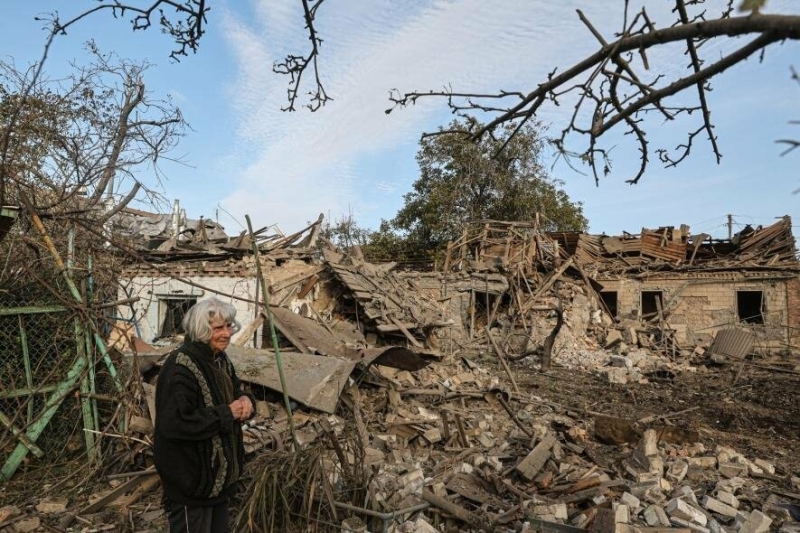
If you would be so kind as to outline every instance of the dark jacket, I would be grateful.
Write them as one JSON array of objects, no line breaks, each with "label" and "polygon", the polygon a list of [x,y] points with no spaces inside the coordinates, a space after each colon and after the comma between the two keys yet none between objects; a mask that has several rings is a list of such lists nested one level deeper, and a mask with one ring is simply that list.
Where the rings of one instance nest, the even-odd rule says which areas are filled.
[{"label": "dark jacket", "polygon": [[154,452],[155,466],[161,478],[166,498],[181,505],[194,506],[211,506],[222,502],[231,496],[243,468],[244,453],[241,422],[234,420],[229,404],[243,395],[248,395],[255,406],[253,398],[242,391],[233,366],[224,352],[213,356],[211,349],[206,343],[188,341],[169,356],[159,374],[156,389],[156,418]]}]

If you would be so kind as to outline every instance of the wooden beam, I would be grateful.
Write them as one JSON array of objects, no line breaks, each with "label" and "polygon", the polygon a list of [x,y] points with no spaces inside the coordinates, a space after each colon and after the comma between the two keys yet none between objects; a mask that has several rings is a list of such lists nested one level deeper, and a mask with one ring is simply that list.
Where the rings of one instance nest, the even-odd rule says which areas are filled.
[{"label": "wooden beam", "polygon": [[570,256],[559,268],[552,273],[544,283],[537,288],[531,299],[534,300],[552,286],[555,281],[572,265],[574,260],[574,256]]},{"label": "wooden beam", "polygon": [[264,315],[262,311],[258,316],[259,317],[254,318],[245,330],[242,331],[233,342],[234,345],[241,346],[245,344],[251,339],[253,335],[257,330],[264,322]]},{"label": "wooden beam", "polygon": [[507,363],[506,358],[505,352],[501,348],[496,342],[490,331],[490,329],[487,325],[485,328],[485,333],[498,357],[499,360],[511,382],[514,390],[516,393],[520,393],[518,386],[512,373]]},{"label": "wooden beam", "polygon": [[418,348],[425,348],[410,332],[403,324],[393,317],[389,317],[389,319],[406,337],[412,345]]},{"label": "wooden beam", "polygon": [[138,476],[126,482],[91,504],[81,510],[79,514],[84,515],[93,514],[99,511],[120,497],[135,489],[141,485],[146,481],[150,480],[154,477],[158,480],[158,476],[154,471],[151,476]]},{"label": "wooden beam", "polygon": [[322,265],[310,270],[289,277],[271,284],[269,288],[270,293],[273,294],[283,289],[300,282],[325,270],[326,266]]}]

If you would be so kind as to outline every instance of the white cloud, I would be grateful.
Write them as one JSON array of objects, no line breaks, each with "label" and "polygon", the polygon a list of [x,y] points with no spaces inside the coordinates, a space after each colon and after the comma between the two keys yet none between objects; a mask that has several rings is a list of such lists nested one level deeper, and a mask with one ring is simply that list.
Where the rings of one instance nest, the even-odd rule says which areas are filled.
[{"label": "white cloud", "polygon": [[[469,91],[489,91],[532,82],[553,64],[563,63],[579,53],[570,43],[579,24],[576,16],[564,17],[564,7],[548,2],[487,2],[480,0],[436,1],[416,4],[386,0],[371,1],[369,8],[355,0],[323,5],[318,23],[324,39],[321,60],[323,83],[334,100],[317,113],[283,113],[278,109],[285,104],[287,79],[272,74],[272,64],[286,49],[284,40],[288,39],[302,51],[308,46],[296,38],[303,28],[287,26],[293,0],[265,0],[254,3],[256,15],[250,21],[241,16],[226,21],[226,34],[236,53],[241,75],[229,91],[240,125],[239,132],[243,145],[237,151],[242,164],[234,192],[222,201],[228,210],[260,217],[262,223],[279,222],[283,225],[302,225],[318,211],[344,212],[346,206],[359,203],[369,192],[385,192],[409,186],[391,176],[365,175],[358,159],[398,146],[408,146],[408,157],[412,159],[420,133],[450,119],[442,115],[444,101],[430,101],[386,115],[388,90],[438,89],[446,85]],[[602,20],[607,14],[595,12],[591,15]]]},{"label": "white cloud", "polygon": [[[446,85],[468,92],[494,92],[498,89],[520,90],[533,87],[556,65],[562,69],[597,49],[597,43],[574,13],[577,6],[608,39],[621,27],[622,1],[609,10],[609,2],[543,1],[431,0],[419,3],[394,0],[341,0],[321,6],[317,26],[324,40],[320,59],[323,82],[333,101],[317,113],[279,111],[286,103],[287,79],[272,73],[272,64],[288,51],[303,52],[308,46],[296,0],[253,0],[252,16],[240,12],[225,19],[226,36],[236,54],[240,74],[228,91],[238,124],[238,144],[228,161],[238,161],[231,170],[233,191],[222,202],[233,213],[250,213],[260,226],[277,222],[287,230],[302,226],[321,212],[335,216],[354,207],[357,215],[363,205],[375,211],[376,197],[394,193],[400,197],[409,187],[414,176],[394,174],[392,163],[375,175],[375,161],[384,152],[403,153],[412,161],[420,133],[448,121],[444,100],[433,100],[386,115],[388,90],[437,90]],[[673,61],[675,73],[686,66],[663,54],[653,54],[652,61]],[[648,3],[648,9],[669,8],[661,4]],[[777,9],[787,3],[776,1]],[[362,164],[369,157],[373,165]]]}]

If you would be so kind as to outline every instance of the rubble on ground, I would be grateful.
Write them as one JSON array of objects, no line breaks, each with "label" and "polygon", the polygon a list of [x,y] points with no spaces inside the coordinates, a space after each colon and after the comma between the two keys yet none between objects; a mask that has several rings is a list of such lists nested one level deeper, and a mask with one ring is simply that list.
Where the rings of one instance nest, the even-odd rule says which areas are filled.
[{"label": "rubble on ground", "polygon": [[[321,530],[366,531],[574,531],[759,533],[766,531],[797,532],[800,473],[794,452],[800,444],[791,429],[800,427],[795,400],[769,408],[794,410],[766,421],[759,442],[717,430],[737,415],[736,404],[750,373],[763,373],[767,385],[777,385],[776,375],[785,376],[784,391],[797,384],[798,360],[792,355],[746,359],[756,340],[745,330],[689,345],[676,342],[662,306],[650,322],[612,316],[589,275],[594,262],[637,270],[697,267],[699,261],[735,261],[748,267],[769,267],[771,259],[754,252],[771,243],[776,260],[786,260],[789,247],[781,226],[748,235],[748,247],[728,250],[727,258],[710,257],[707,247],[690,245],[679,231],[645,232],[637,239],[550,238],[512,225],[499,238],[488,224],[481,240],[466,240],[450,247],[443,273],[397,272],[329,249],[320,261],[308,247],[318,226],[265,243],[275,254],[265,260],[274,308],[260,308],[230,350],[241,378],[259,399],[256,417],[245,424],[245,445],[251,467],[245,492],[235,505],[240,519],[266,469],[255,466],[288,453],[313,453],[321,472],[309,473],[306,505],[288,509]],[[126,384],[124,418],[105,437],[115,443],[93,481],[70,475],[41,489],[33,498],[0,507],[0,533],[45,530],[81,532],[163,530],[165,521],[151,457],[154,391],[159,362],[170,349],[130,339],[131,354],[114,354],[136,376]],[[221,256],[232,258],[247,251],[250,238],[243,234],[233,242],[203,234],[216,227],[199,221],[192,239],[166,240],[149,256],[176,259],[168,268],[187,273],[179,258]],[[275,377],[275,346],[261,338],[261,348],[244,347],[272,321],[291,377],[285,392]],[[697,385],[675,403],[669,401],[674,379],[695,375],[718,376],[728,384],[711,395],[709,383]],[[554,340],[552,369],[545,369],[536,346],[554,329],[554,308],[563,313],[563,325]],[[241,264],[203,264],[203,272],[236,269]],[[655,390],[663,401],[639,402]],[[529,351],[531,355],[513,363],[507,357]],[[285,408],[283,393],[291,400],[291,420]],[[774,442],[761,451],[753,443]]]}]

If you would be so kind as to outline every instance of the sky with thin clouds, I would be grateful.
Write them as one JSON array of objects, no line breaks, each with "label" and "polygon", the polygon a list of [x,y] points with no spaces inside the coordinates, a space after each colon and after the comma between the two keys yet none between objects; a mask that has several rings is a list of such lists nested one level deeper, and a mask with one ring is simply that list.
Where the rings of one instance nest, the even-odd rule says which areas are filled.
[{"label": "sky with thin clouds", "polygon": [[[248,213],[258,227],[276,224],[284,233],[299,229],[322,213],[333,220],[351,213],[361,225],[373,228],[396,213],[419,173],[414,159],[421,133],[447,124],[452,118],[443,100],[431,99],[386,115],[389,90],[438,90],[446,86],[462,92],[529,91],[557,66],[562,70],[597,49],[597,43],[575,13],[578,7],[610,41],[622,23],[622,0],[587,1],[481,0],[328,0],[318,11],[317,29],[324,40],[320,58],[322,81],[332,101],[316,113],[280,111],[286,104],[287,79],[272,73],[272,64],[287,54],[307,50],[299,0],[214,0],[199,53],[176,64],[167,59],[170,43],[155,31],[131,34],[126,23],[98,14],[55,42],[46,70],[62,76],[69,61],[86,59],[81,43],[92,36],[102,50],[155,63],[144,79],[154,95],[170,95],[192,126],[174,154],[183,161],[161,166],[169,178],[162,185],[165,198],[179,198],[191,217],[216,217],[234,235]],[[725,236],[726,214],[733,214],[736,224],[769,224],[786,213],[799,221],[800,151],[782,157],[776,138],[800,138],[800,127],[788,123],[800,118],[800,85],[790,80],[790,65],[798,67],[798,42],[770,48],[760,64],[756,57],[722,75],[709,97],[723,158],[718,166],[705,143],[699,143],[690,159],[676,169],[663,169],[654,161],[638,186],[624,184],[635,170],[637,152],[625,137],[613,138],[614,171],[596,187],[593,178],[547,156],[553,176],[562,180],[572,200],[583,202],[592,233],[638,232],[642,227],[689,224],[693,231]],[[29,0],[0,8],[0,59],[22,65],[38,60],[45,35],[33,16],[58,8],[64,18],[95,3],[88,0]],[[683,70],[687,59],[667,50],[650,54],[651,63],[674,77]],[[680,128],[654,121],[649,141],[673,147],[684,141]],[[551,133],[560,129],[568,106],[546,109],[540,118]],[[769,0],[767,12],[797,12],[794,0]],[[670,9],[671,1],[646,2],[655,19]],[[722,54],[745,42],[738,40],[705,49],[705,53]],[[710,7],[725,3],[709,0]]]}]

